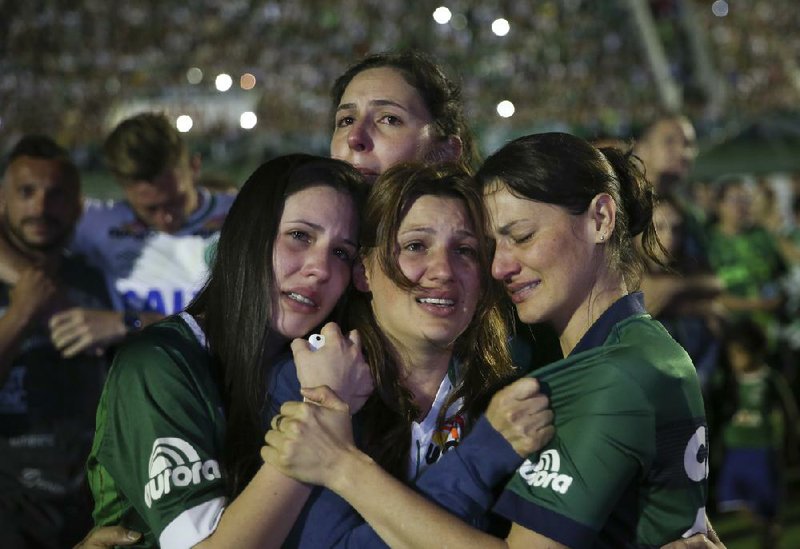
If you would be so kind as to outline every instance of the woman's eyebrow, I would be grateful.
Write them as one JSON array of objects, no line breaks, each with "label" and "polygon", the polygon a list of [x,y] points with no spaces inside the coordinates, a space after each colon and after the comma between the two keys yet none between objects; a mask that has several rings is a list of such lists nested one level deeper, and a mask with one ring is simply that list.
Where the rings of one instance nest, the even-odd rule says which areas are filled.
[{"label": "woman's eyebrow", "polygon": [[[408,110],[405,106],[395,101],[387,99],[375,99],[369,101],[368,104],[370,106],[393,106],[407,112]],[[347,110],[352,110],[357,108],[355,101],[350,103],[345,103],[341,104],[337,107],[336,112]]]},{"label": "woman's eyebrow", "polygon": [[513,220],[499,227],[494,231],[501,236],[506,236],[511,233],[514,226],[522,220]]},{"label": "woman's eyebrow", "polygon": [[[428,234],[435,234],[436,232],[433,228],[425,226],[418,226],[414,227],[410,227],[404,230],[398,232],[398,235],[404,235],[417,232]],[[475,233],[470,229],[461,229],[454,231],[457,236],[475,237]]]},{"label": "woman's eyebrow", "polygon": [[[302,219],[292,219],[283,221],[282,224],[301,224],[306,226],[318,232],[325,232],[325,228],[321,225]],[[358,244],[350,238],[343,238],[342,241],[349,245],[357,248]]]}]

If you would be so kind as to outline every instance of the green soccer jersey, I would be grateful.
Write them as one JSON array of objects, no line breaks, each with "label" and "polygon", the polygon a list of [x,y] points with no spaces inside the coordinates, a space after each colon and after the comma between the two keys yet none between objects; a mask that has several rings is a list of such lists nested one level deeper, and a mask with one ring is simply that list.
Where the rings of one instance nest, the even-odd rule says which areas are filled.
[{"label": "green soccer jersey", "polygon": [[524,462],[499,498],[495,511],[518,524],[571,547],[657,547],[679,537],[705,531],[705,503],[707,492],[707,436],[703,403],[696,372],[688,356],[659,323],[651,319],[635,301],[641,293],[621,299],[593,326],[587,336],[602,339],[534,373],[537,380],[549,391],[556,433],[550,444]]},{"label": "green soccer jersey", "polygon": [[160,546],[164,548],[190,547],[206,538],[215,529],[225,505],[224,488],[219,464],[224,442],[225,423],[221,399],[214,379],[203,333],[190,316],[183,312],[181,317],[172,317],[147,328],[119,349],[110,371],[97,413],[95,438],[88,462],[89,481],[95,501],[94,518],[97,525],[121,524],[144,533],[144,546]]},{"label": "green soccer jersey", "polygon": [[753,228],[736,235],[726,235],[715,227],[710,230],[710,260],[712,267],[731,294],[742,297],[759,297],[770,291],[768,287],[787,269],[774,237],[763,228]]},{"label": "green soccer jersey", "polygon": [[783,441],[784,425],[780,405],[786,398],[790,398],[790,390],[785,381],[777,372],[771,370],[767,365],[756,371],[737,375],[737,406],[735,412],[722,431],[726,448],[779,448]]}]

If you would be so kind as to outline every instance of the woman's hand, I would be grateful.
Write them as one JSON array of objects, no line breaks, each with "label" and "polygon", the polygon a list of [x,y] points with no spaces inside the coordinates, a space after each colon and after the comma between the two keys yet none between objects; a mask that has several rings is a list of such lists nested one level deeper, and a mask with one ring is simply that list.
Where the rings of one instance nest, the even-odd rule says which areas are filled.
[{"label": "woman's hand", "polygon": [[533,378],[522,378],[512,383],[495,394],[492,398],[485,415],[491,424],[511,445],[520,456],[525,457],[537,451],[550,441],[555,431],[552,424],[553,418],[553,412],[549,408],[549,400],[547,396],[539,392],[539,382]]},{"label": "woman's hand", "polygon": [[273,418],[270,431],[265,436],[266,445],[262,447],[261,454],[263,459],[286,475],[306,483],[327,486],[330,479],[335,478],[338,465],[352,453],[357,453],[353,441],[351,417],[348,405],[343,401],[328,387],[318,387],[310,389],[300,389],[307,402],[286,402],[281,408],[280,413]]},{"label": "woman's hand", "polygon": [[688,538],[675,541],[661,547],[661,549],[726,549],[724,544],[715,536],[712,539],[702,534],[696,534]]},{"label": "woman's hand", "polygon": [[722,543],[706,515],[706,526],[707,534],[696,534],[690,537],[674,541],[661,547],[661,549],[726,549],[726,546]]},{"label": "woman's hand", "polygon": [[351,413],[357,412],[363,405],[374,388],[374,382],[369,367],[362,354],[360,338],[356,330],[352,331],[345,337],[336,323],[327,323],[320,332],[326,339],[323,347],[315,351],[306,339],[295,339],[291,346],[301,387],[306,388],[326,386],[335,392],[349,407]]},{"label": "woman's hand", "polygon": [[83,540],[76,545],[73,549],[103,549],[118,546],[126,546],[131,545],[138,541],[141,537],[141,533],[126,529],[120,526],[108,526],[106,527],[97,527],[91,530]]}]

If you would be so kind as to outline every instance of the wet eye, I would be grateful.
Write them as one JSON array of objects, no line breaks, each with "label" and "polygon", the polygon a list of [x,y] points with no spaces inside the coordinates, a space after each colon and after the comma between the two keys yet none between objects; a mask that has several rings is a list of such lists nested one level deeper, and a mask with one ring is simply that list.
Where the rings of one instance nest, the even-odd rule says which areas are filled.
[{"label": "wet eye", "polygon": [[381,117],[379,121],[382,123],[394,126],[400,125],[402,122],[400,118],[394,115],[390,114],[386,114]]},{"label": "wet eye", "polygon": [[352,124],[354,120],[352,116],[345,116],[336,120],[336,127],[339,128],[348,126]]},{"label": "wet eye", "polygon": [[352,256],[350,252],[346,249],[338,248],[333,251],[335,256],[343,261],[350,263],[352,260]]},{"label": "wet eye", "polygon": [[457,248],[457,254],[472,258],[476,258],[478,254],[477,251],[474,247],[467,245],[462,245]]},{"label": "wet eye", "polygon": [[403,246],[403,250],[411,252],[420,252],[425,250],[424,245],[420,242],[410,242]]},{"label": "wet eye", "polygon": [[288,233],[290,237],[296,240],[306,242],[310,241],[310,236],[306,232],[298,230],[293,230]]}]

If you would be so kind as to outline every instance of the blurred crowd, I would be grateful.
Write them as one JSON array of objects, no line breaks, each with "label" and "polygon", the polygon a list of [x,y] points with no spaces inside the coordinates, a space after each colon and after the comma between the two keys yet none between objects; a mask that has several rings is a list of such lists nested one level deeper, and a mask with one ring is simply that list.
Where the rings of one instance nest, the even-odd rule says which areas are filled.
[{"label": "blurred crowd", "polygon": [[[40,268],[16,268],[6,277],[7,259],[0,261],[2,316],[20,319],[13,340],[0,340],[0,418],[16,416],[27,394],[21,380],[27,364],[11,364],[10,356],[37,363],[37,345],[47,345],[47,359],[90,370],[93,391],[106,366],[103,352],[151,321],[181,310],[191,298],[238,182],[200,170],[200,162],[173,127],[174,109],[195,104],[196,146],[212,157],[242,155],[238,129],[204,119],[201,105],[217,96],[210,83],[218,72],[254,74],[257,82],[250,100],[264,125],[255,132],[298,150],[325,150],[330,129],[328,84],[354,59],[369,51],[416,48],[432,52],[462,81],[465,109],[476,132],[486,144],[499,123],[494,105],[505,98],[515,103],[516,115],[503,124],[519,130],[562,128],[585,136],[614,135],[598,145],[632,149],[661,197],[654,217],[664,249],[664,265],[650,264],[642,282],[647,308],[689,353],[700,377],[710,422],[713,497],[708,506],[715,512],[738,510],[743,500],[764,529],[766,544],[778,534],[783,481],[757,494],[741,492],[772,481],[769,472],[800,464],[797,402],[800,398],[800,173],[734,173],[701,181],[690,179],[698,145],[692,120],[706,130],[713,124],[686,38],[685,11],[689,5],[705,35],[726,97],[725,119],[744,119],[795,106],[800,92],[800,12],[791,0],[760,2],[746,11],[732,4],[725,18],[713,14],[707,1],[651,0],[650,5],[671,72],[684,91],[685,116],[662,114],[654,80],[624,1],[561,0],[491,4],[463,0],[452,5],[452,20],[440,26],[430,18],[435,4],[411,8],[400,2],[346,0],[335,5],[315,0],[297,2],[204,0],[189,7],[168,2],[114,6],[99,0],[85,0],[78,9],[40,2],[4,3],[0,9],[0,149],[8,151],[29,128],[38,128],[69,148],[79,168],[99,154],[112,108],[145,98],[171,115],[143,123],[168,166],[179,166],[168,183],[170,199],[153,206],[134,184],[161,174],[127,170],[123,153],[114,161],[113,138],[105,142],[105,154],[127,200],[113,203],[87,201],[81,218],[78,173],[66,151],[48,140],[27,142],[17,156],[27,158],[12,171],[13,155],[4,167],[6,180],[20,188],[16,202],[5,197],[3,220],[16,246],[59,273],[54,282]],[[0,463],[26,482],[14,490],[42,490],[57,498],[72,494],[83,481],[82,455],[52,481],[30,472],[52,468],[53,446],[84,454],[94,419],[93,404],[67,418],[73,438],[37,433],[29,423],[5,421],[4,448],[23,456],[12,466]],[[24,184],[28,174],[69,183],[63,209],[38,226],[29,225]],[[73,306],[50,326],[27,326],[52,307],[65,286],[70,289]],[[76,265],[63,248],[75,229],[94,265]],[[47,383],[39,402],[52,417],[59,385]],[[491,22],[502,15],[512,24],[508,36],[493,35]],[[200,66],[205,76],[196,84],[187,83],[187,68]],[[741,483],[742,471],[762,476]],[[173,266],[186,287],[172,283]],[[131,144],[114,132],[121,151]],[[74,523],[76,532],[89,528],[86,520]],[[186,214],[203,208],[202,218]]]},{"label": "blurred crowd", "polygon": [[711,465],[715,496],[709,506],[715,513],[747,509],[763,527],[762,547],[773,547],[778,542],[780,507],[786,488],[781,471],[798,465],[798,398],[800,394],[800,183],[800,174],[771,173],[758,177],[741,173],[729,174],[710,181],[689,181],[688,175],[696,152],[693,127],[687,118],[671,116],[655,121],[637,140],[632,151],[640,157],[661,198],[653,218],[665,251],[666,265],[651,264],[641,282],[648,311],[661,322],[693,359],[704,393],[711,437]]},{"label": "blurred crowd", "polygon": [[[101,1],[87,0],[75,6],[53,3],[4,3],[0,22],[0,148],[8,150],[21,128],[49,130],[72,147],[111,129],[115,110],[145,100],[170,111],[195,111],[195,131],[220,135],[227,131],[241,132],[235,115],[226,129],[208,115],[207,103],[220,95],[213,87],[216,74],[231,74],[235,87],[226,93],[246,96],[267,131],[283,137],[299,132],[324,135],[327,130],[327,83],[353,59],[369,51],[418,47],[435,54],[463,84],[466,109],[476,128],[488,133],[495,127],[525,129],[560,126],[575,131],[622,135],[653,117],[660,98],[627,1],[593,2],[586,0],[556,0],[497,4],[462,0],[448,5],[452,18],[440,25],[430,16],[439,3],[418,3],[411,10],[401,2],[347,0],[334,5],[313,0],[286,3],[267,0],[221,2],[205,0],[190,7],[173,2],[151,3],[132,2],[115,8]],[[704,124],[710,98],[699,82],[701,78],[689,34],[701,34],[726,97],[724,116],[751,119],[765,112],[794,107],[798,96],[799,16],[792,0],[769,0],[747,9],[731,3],[724,18],[712,13],[711,3],[687,0],[651,0],[657,36],[663,44],[670,72],[683,92],[685,111]],[[494,109],[501,100],[513,101],[517,113],[510,119],[500,119]],[[509,21],[510,31],[502,37],[492,33],[492,21],[502,17]],[[256,77],[256,86],[248,92],[238,88],[239,75],[248,72]],[[192,85],[187,80],[188,68],[202,69],[202,80]],[[687,16],[694,21],[693,31],[686,26]]]}]

